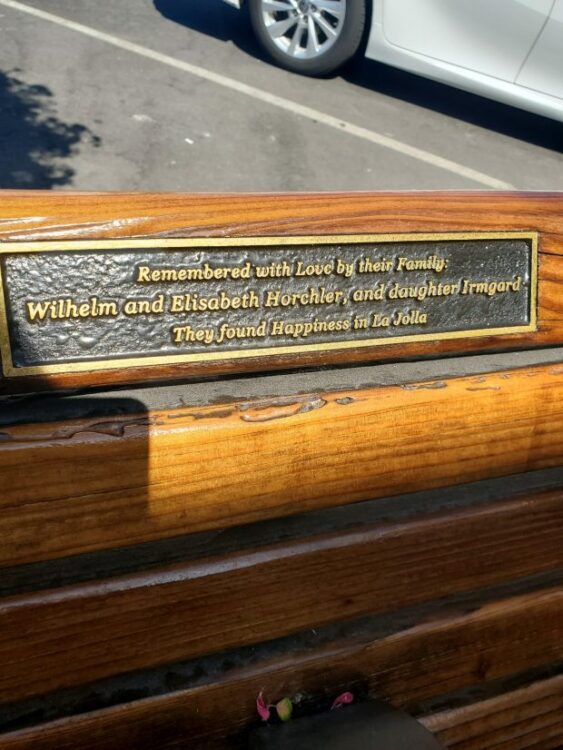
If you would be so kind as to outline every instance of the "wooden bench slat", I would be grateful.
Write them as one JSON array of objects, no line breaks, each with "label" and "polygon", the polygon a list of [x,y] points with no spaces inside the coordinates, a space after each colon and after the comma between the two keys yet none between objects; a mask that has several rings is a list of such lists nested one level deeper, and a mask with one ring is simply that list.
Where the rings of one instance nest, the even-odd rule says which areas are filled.
[{"label": "wooden bench slat", "polygon": [[10,597],[0,601],[0,700],[6,702],[120,673],[264,641],[317,626],[372,613],[380,613],[563,566],[563,505],[561,492],[556,491],[397,523],[378,524],[356,531],[322,535],[157,570],[33,594]]},{"label": "wooden bench slat", "polygon": [[0,241],[56,241],[76,239],[109,239],[133,237],[226,236],[262,236],[291,233],[295,235],[336,234],[346,225],[348,233],[359,234],[373,232],[375,220],[378,232],[463,232],[475,227],[483,231],[496,231],[542,229],[550,252],[563,255],[560,240],[563,229],[561,192],[521,192],[509,193],[484,191],[358,192],[353,194],[332,192],[312,193],[245,194],[117,193],[76,193],[69,195],[27,190],[14,191],[6,190],[2,192]]},{"label": "wooden bench slat", "polygon": [[[372,642],[335,644],[315,651],[292,655],[231,672],[212,682],[170,694],[137,701],[0,735],[0,750],[102,750],[127,750],[146,747],[170,750],[185,747],[188,740],[190,748],[222,749],[236,747],[235,738],[245,729],[257,722],[255,700],[261,689],[271,701],[284,696],[308,695],[313,704],[320,700],[327,702],[345,689],[387,698],[393,705],[406,706],[488,680],[500,679],[563,659],[563,588],[542,591],[489,604],[471,613],[449,614]],[[512,703],[494,698],[486,712],[474,706],[424,718],[433,732],[453,735],[464,722],[468,725],[467,736],[480,732],[481,717],[504,711]],[[533,691],[533,701],[550,700],[554,694],[550,687]],[[528,703],[525,694],[519,704]]]},{"label": "wooden bench slat", "polygon": [[337,505],[560,465],[563,452],[563,367],[550,365],[479,376],[334,393],[324,392],[259,401],[150,412],[144,415],[15,426],[0,429],[0,567],[83,553]]},{"label": "wooden bench slat", "polygon": [[[525,230],[540,232],[539,303],[539,331],[532,333],[488,336],[464,340],[449,339],[378,346],[376,352],[360,347],[337,352],[326,351],[301,359],[302,365],[339,363],[434,356],[457,352],[470,352],[553,345],[561,342],[563,334],[563,310],[561,302],[563,239],[563,196],[559,193],[502,193],[448,192],[398,193],[238,195],[122,194],[79,194],[59,196],[23,191],[5,191],[0,204],[0,241],[33,241],[141,237],[240,237],[288,235],[319,235],[414,232],[418,233]],[[129,368],[118,368],[95,374],[50,375],[46,384],[39,375],[36,387],[72,387],[156,378],[150,367],[138,367],[133,371]],[[176,363],[163,367],[156,376],[160,379],[206,374],[205,366]],[[292,358],[281,355],[269,358],[268,370],[287,367]],[[264,362],[249,358],[245,363],[245,371],[264,369]],[[226,358],[214,372],[232,372],[237,366]],[[0,393],[9,385],[0,379]]]},{"label": "wooden bench slat", "polygon": [[440,738],[447,748],[458,750],[486,750],[491,747],[497,750],[529,750],[539,748],[558,748],[563,744],[563,674],[502,695],[465,707],[449,710],[421,719],[422,723]]}]

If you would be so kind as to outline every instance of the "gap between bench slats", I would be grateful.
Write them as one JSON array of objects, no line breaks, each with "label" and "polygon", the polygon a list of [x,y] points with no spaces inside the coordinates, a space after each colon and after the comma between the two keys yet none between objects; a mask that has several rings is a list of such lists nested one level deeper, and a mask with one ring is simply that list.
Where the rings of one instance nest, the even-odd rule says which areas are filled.
[{"label": "gap between bench slats", "polygon": [[310,628],[367,614],[384,612],[550,570],[563,566],[563,505],[561,491],[552,491],[476,508],[449,512],[404,522],[373,525],[358,531],[322,535],[153,571],[0,600],[0,699],[6,703],[113,675],[268,640]]},{"label": "gap between bench slats", "polygon": [[[0,750],[127,750],[157,747],[161,750],[189,747],[195,750],[233,748],[248,728],[257,722],[255,700],[261,690],[270,700],[301,695],[306,707],[328,702],[344,690],[385,698],[397,706],[409,706],[424,700],[554,663],[563,659],[563,587],[524,595],[486,605],[471,613],[453,615],[424,623],[373,642],[347,644],[342,642],[316,651],[292,655],[232,672],[213,682],[174,693],[142,700],[1,735]],[[481,716],[498,715],[490,726],[491,731],[502,729],[507,703],[500,697],[487,702],[490,709],[482,712],[475,706],[424,718],[430,728],[443,736],[448,742],[482,733]],[[545,693],[532,692],[532,703],[551,700],[552,690]],[[545,713],[552,704],[545,702],[540,713]],[[551,682],[559,691],[561,682]],[[470,726],[464,736],[463,724]]]}]

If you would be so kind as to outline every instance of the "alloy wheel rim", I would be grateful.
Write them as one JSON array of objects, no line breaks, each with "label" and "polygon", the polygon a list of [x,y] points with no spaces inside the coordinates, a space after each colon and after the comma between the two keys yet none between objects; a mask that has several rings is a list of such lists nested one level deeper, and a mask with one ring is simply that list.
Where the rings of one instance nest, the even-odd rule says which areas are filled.
[{"label": "alloy wheel rim", "polygon": [[261,0],[262,12],[265,29],[273,43],[283,52],[290,57],[304,60],[317,58],[329,50],[334,44],[342,31],[346,10],[346,0]]}]

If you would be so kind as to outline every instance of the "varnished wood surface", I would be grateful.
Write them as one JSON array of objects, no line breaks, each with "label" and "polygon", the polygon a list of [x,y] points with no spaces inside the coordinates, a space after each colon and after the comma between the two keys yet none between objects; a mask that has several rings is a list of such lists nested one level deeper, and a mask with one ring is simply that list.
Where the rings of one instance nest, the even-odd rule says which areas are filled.
[{"label": "varnished wood surface", "polygon": [[0,431],[0,567],[132,544],[364,500],[561,465],[563,456],[563,365],[548,365],[463,378],[339,392],[323,392],[246,402],[232,402],[203,407],[156,410],[143,414],[4,427]]},{"label": "varnished wood surface", "polygon": [[457,750],[540,750],[557,749],[563,747],[563,676],[560,675],[473,705],[445,711],[422,719],[422,723],[444,743],[445,747]]},{"label": "varnished wood surface", "polygon": [[[563,656],[563,589],[549,589],[489,604],[473,612],[454,612],[376,641],[361,643],[343,643],[230,672],[218,679],[187,690],[134,702],[0,735],[0,750],[128,750],[146,748],[168,750],[190,747],[195,750],[243,747],[245,731],[258,722],[255,703],[260,690],[272,701],[287,696],[304,696],[305,706],[329,705],[334,696],[345,690],[386,698],[394,705],[411,709],[418,702],[491,680],[503,678],[560,660]],[[455,711],[424,718],[425,722],[446,739],[462,738],[465,715],[469,724],[468,738],[488,728],[480,719],[492,713],[496,723],[490,729],[517,722],[517,712],[507,723],[505,710],[512,700],[508,694],[508,705],[495,699],[489,712],[470,707],[467,714]],[[545,702],[554,691],[550,688],[539,695],[534,689],[530,709],[537,705],[545,712]],[[516,713],[525,702],[520,692],[514,704]],[[506,745],[511,750],[534,745]],[[553,684],[560,691],[559,682]]]},{"label": "varnished wood surface", "polygon": [[8,702],[117,674],[251,644],[370,613],[379,613],[563,567],[563,492],[549,492],[515,500],[397,523],[374,525],[358,531],[324,535],[159,570],[38,593],[11,597],[0,601],[0,664],[0,701]]},{"label": "varnished wood surface", "polygon": [[[51,194],[29,191],[6,191],[0,193],[0,241],[28,241],[142,237],[225,237],[420,232],[513,231],[536,231],[540,233],[539,296],[539,330],[535,333],[381,346],[373,348],[299,355],[299,366],[396,359],[479,351],[554,345],[563,342],[563,193],[408,193],[196,195],[162,194]],[[151,368],[119,369],[88,374],[52,375],[43,378],[0,380],[0,393],[16,389],[71,387],[155,379],[204,376],[210,372],[209,365],[176,364]],[[273,356],[266,359],[246,359],[242,362],[222,361],[213,364],[213,373],[285,368],[296,362],[295,356]]]}]

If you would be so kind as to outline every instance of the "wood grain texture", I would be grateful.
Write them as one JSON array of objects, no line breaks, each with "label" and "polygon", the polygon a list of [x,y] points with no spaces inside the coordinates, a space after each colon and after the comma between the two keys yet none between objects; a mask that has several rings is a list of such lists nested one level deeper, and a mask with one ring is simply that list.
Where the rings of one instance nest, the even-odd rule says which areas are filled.
[{"label": "wood grain texture", "polygon": [[457,750],[529,750],[544,750],[563,747],[563,676],[558,676],[500,696],[465,707],[450,710],[423,718],[422,723],[444,743],[445,747]]},{"label": "wood grain texture", "polygon": [[130,415],[1,428],[0,434],[0,567],[54,558],[303,512],[308,510],[561,465],[563,456],[563,366],[550,365],[478,376],[343,392],[323,392],[251,402],[238,402]]},{"label": "wood grain texture", "polygon": [[[408,708],[416,702],[548,664],[562,658],[563,589],[551,589],[489,604],[471,613],[451,613],[373,642],[342,643],[233,671],[214,681],[175,693],[142,700],[22,730],[0,735],[0,750],[124,750],[157,747],[161,750],[185,748],[232,748],[244,746],[244,731],[257,723],[255,699],[262,689],[269,700],[301,694],[304,707],[326,705],[343,690],[386,698],[394,705]],[[426,717],[438,732],[454,734],[462,722],[458,714],[447,713],[438,717]]]},{"label": "wood grain texture", "polygon": [[420,520],[375,525],[361,530],[315,537],[105,581],[8,598],[0,601],[0,664],[0,701],[8,702],[113,675],[247,645],[371,613],[380,613],[521,577],[563,567],[563,493],[551,492],[485,507],[441,514]]},{"label": "wood grain texture", "polygon": [[[299,355],[299,366],[396,359],[479,351],[554,345],[563,341],[563,193],[407,193],[196,195],[160,194],[51,194],[29,191],[6,191],[0,194],[0,241],[30,241],[110,238],[191,237],[225,237],[417,232],[506,231],[524,230],[540,232],[539,302],[539,331],[533,333],[392,345]],[[108,371],[0,381],[0,393],[15,389],[70,387],[185,377],[199,377],[209,373],[209,365],[184,363],[154,368],[115,369]],[[245,362],[221,361],[213,365],[213,374],[283,368],[295,363],[295,355],[243,360]]]}]

